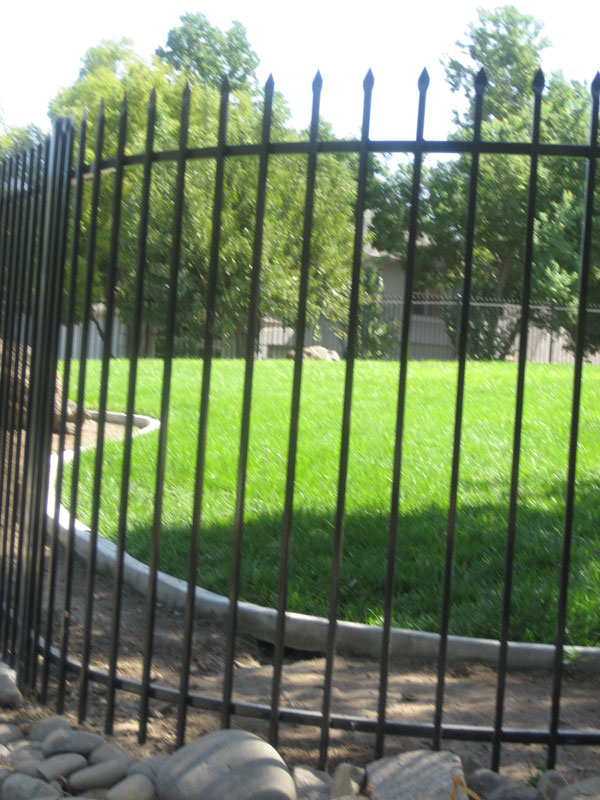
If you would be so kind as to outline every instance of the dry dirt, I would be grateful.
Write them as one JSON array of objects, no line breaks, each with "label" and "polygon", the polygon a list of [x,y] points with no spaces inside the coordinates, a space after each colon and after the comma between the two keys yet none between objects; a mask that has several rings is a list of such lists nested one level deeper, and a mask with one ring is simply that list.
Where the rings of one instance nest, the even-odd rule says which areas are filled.
[{"label": "dry dirt", "polygon": [[[443,722],[493,726],[496,683],[495,671],[483,665],[467,664],[448,670]],[[411,722],[432,722],[437,678],[435,663],[399,659],[391,664],[387,712],[388,718]],[[128,751],[146,755],[173,751],[178,710],[164,701],[152,701],[147,740],[143,746],[137,743],[138,697],[120,690],[117,694],[114,740]],[[332,712],[375,718],[377,713],[379,666],[372,658],[336,657]],[[551,676],[548,672],[514,672],[508,675],[504,723],[508,727],[547,728],[550,712]],[[233,694],[234,700],[253,700],[269,705],[272,673],[272,648],[248,637],[237,636]],[[222,691],[225,642],[223,628],[199,617],[195,623],[190,691],[217,696]],[[320,711],[325,666],[323,657],[312,654],[287,653],[283,673],[282,706]],[[178,688],[183,614],[179,610],[157,606],[152,667],[152,679],[170,687]],[[560,726],[576,729],[598,729],[600,718],[600,678],[569,673],[564,678]],[[145,602],[139,593],[124,587],[118,675],[140,678]],[[112,612],[113,578],[98,574],[95,584],[92,635],[92,665],[106,670]],[[279,750],[288,764],[305,763],[317,766],[320,729],[316,727],[283,724],[280,729]],[[502,772],[521,781],[531,780],[545,767],[545,747],[515,744],[503,747]],[[330,736],[329,767],[345,759],[362,765],[374,758],[374,734],[332,731]],[[600,773],[599,747],[559,747],[559,769],[570,782]],[[69,656],[79,658],[81,654],[85,572],[82,562],[76,559],[70,626]],[[447,740],[443,746],[462,755],[466,770],[490,765],[491,745]],[[103,688],[91,684],[85,727],[102,733],[106,707]],[[22,708],[3,715],[26,725],[42,715],[52,713],[56,686],[53,668],[50,687],[50,706],[44,709],[30,697]],[[186,736],[187,740],[220,727],[216,713],[189,709]],[[430,741],[387,736],[386,755],[401,751],[430,746]],[[268,737],[268,722],[233,716],[232,724]],[[73,677],[67,691],[67,715],[76,723],[78,687]],[[53,645],[57,643],[63,567],[60,561]],[[85,441],[94,440],[95,423],[86,421]],[[107,435],[122,435],[122,427],[109,425]]]}]

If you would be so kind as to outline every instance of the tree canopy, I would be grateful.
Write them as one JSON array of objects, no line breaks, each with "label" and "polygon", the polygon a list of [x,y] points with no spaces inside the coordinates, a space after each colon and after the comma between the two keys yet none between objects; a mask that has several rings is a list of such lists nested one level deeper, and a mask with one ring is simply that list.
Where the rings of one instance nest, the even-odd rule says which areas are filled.
[{"label": "tree canopy", "polygon": [[[532,81],[540,65],[540,52],[547,44],[541,24],[510,6],[490,11],[479,10],[479,25],[471,25],[465,43],[458,43],[459,56],[445,59],[446,78],[452,89],[467,96],[466,111],[456,112],[453,139],[472,139],[475,76],[483,66],[488,80],[483,101],[482,139],[490,141],[529,141],[532,121],[533,101]],[[525,156],[489,154],[481,156],[478,189],[472,295],[502,300],[521,300],[528,196],[529,159]],[[577,293],[585,163],[572,158],[548,157],[539,160],[532,282],[532,303],[574,305]],[[451,160],[428,163],[423,174],[416,289],[443,294],[461,292],[464,268],[467,204],[472,158],[466,154]],[[565,79],[561,72],[554,72],[546,82],[542,103],[541,139],[545,142],[587,143],[591,97],[588,85]],[[412,167],[403,163],[396,171],[383,172],[374,188],[374,246],[404,258]],[[503,322],[500,312],[492,308],[481,311],[472,309],[468,344],[470,355],[478,358],[505,358],[519,329],[517,318]],[[588,345],[592,350],[600,347],[600,337],[589,336]],[[540,313],[533,315],[537,325],[548,325],[547,317]],[[599,297],[600,277],[596,266],[593,281]],[[566,315],[561,321],[567,330],[572,329],[572,320]],[[454,313],[447,320],[453,334]]]},{"label": "tree canopy", "polygon": [[204,15],[197,13],[187,13],[180,17],[181,25],[169,31],[165,48],[159,47],[156,51],[156,55],[178,72],[184,74],[193,82],[200,82],[219,88],[224,78],[228,79],[231,89],[235,91],[255,87],[257,82],[255,71],[260,61],[248,42],[244,26],[239,21],[234,21],[230,29],[224,33],[217,28],[212,26]]},{"label": "tree canopy", "polygon": [[[102,43],[85,54],[82,71],[74,85],[60,92],[50,105],[51,116],[80,115],[87,108],[88,132],[86,162],[94,161],[94,133],[102,103],[106,119],[103,158],[115,157],[120,104],[127,95],[128,121],[126,153],[143,153],[146,135],[147,103],[153,89],[156,93],[155,151],[177,149],[181,101],[187,77],[157,57],[150,65],[135,55],[127,41]],[[322,154],[318,160],[308,305],[309,323],[316,324],[322,316],[334,323],[346,320],[353,236],[353,211],[356,189],[356,160],[354,156]],[[292,326],[296,320],[306,178],[307,156],[270,157],[261,278],[261,310]],[[257,157],[231,157],[226,160],[221,236],[216,334],[240,337],[246,329],[259,164]],[[177,350],[180,354],[201,352],[211,238],[215,167],[213,157],[187,161],[180,274],[178,283]],[[145,289],[145,315],[159,331],[164,330],[173,227],[174,161],[156,163],[153,168]],[[123,181],[117,305],[126,322],[133,312],[141,188],[141,167],[127,167]],[[188,146],[198,148],[215,146],[217,139],[220,94],[209,81],[192,86]],[[258,143],[262,124],[262,100],[247,90],[234,91],[229,107],[227,143]],[[96,297],[102,297],[110,248],[113,175],[102,176],[96,259]],[[275,93],[271,138],[275,141],[298,140],[303,135],[288,126],[288,111],[281,97]],[[86,181],[80,253],[81,272],[86,263],[91,191]]]}]

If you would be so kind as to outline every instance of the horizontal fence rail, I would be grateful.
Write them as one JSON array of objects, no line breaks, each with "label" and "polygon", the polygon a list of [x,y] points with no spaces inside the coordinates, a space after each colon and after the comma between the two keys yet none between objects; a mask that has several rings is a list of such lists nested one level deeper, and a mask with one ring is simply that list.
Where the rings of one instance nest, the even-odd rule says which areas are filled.
[{"label": "horizontal fence rail", "polygon": [[[448,739],[490,742],[493,769],[500,768],[503,743],[545,744],[549,768],[555,765],[559,744],[599,745],[600,730],[569,730],[559,724],[572,552],[577,536],[577,464],[583,371],[600,359],[586,338],[600,311],[590,303],[590,273],[598,264],[594,241],[599,75],[592,83],[589,142],[574,145],[541,142],[544,79],[540,71],[533,82],[532,138],[526,142],[485,141],[482,123],[486,84],[483,70],[476,78],[472,139],[468,141],[428,141],[424,137],[429,76],[422,71],[414,141],[374,141],[368,138],[374,77],[365,77],[361,139],[352,142],[320,139],[320,74],[314,79],[311,124],[304,141],[282,141],[271,77],[267,83],[254,143],[229,144],[230,117],[237,111],[226,82],[221,89],[213,144],[195,147],[194,91],[186,86],[177,125],[179,146],[161,150],[161,101],[152,93],[139,153],[129,153],[130,109],[125,98],[116,121],[102,106],[93,123],[57,119],[49,142],[0,164],[1,509],[0,638],[3,656],[17,666],[21,687],[55,699],[59,713],[68,706],[69,676],[77,676],[78,719],[86,719],[91,685],[106,691],[106,732],[114,730],[118,691],[139,697],[139,740],[146,740],[151,701],[170,701],[177,706],[176,743],[184,743],[190,708],[219,712],[223,727],[235,716],[268,720],[270,741],[277,744],[283,723],[319,727],[319,763],[327,763],[331,729],[371,733],[377,757],[393,735],[420,737],[438,748]],[[470,365],[475,360],[514,361],[516,381],[507,484],[504,569],[497,634],[500,644],[493,725],[479,726],[444,722],[454,575],[460,564],[462,461],[470,440],[463,426]],[[504,713],[520,510],[527,498],[527,483],[521,480],[527,367],[531,361],[571,364],[573,380],[567,462],[554,465],[565,493],[550,721],[544,730],[505,726]],[[456,361],[449,400],[452,411],[447,441],[448,497],[439,585],[437,691],[430,723],[389,718],[388,699],[395,606],[404,589],[397,572],[410,532],[403,503],[410,459],[406,414],[411,402],[413,360]],[[379,584],[382,629],[377,710],[369,719],[332,710],[338,621],[346,587],[348,500],[357,478],[352,459],[359,359],[382,359],[399,363],[389,453],[384,565]],[[339,441],[322,446],[336,451],[336,474],[323,479],[331,483],[330,572],[320,577],[327,588],[327,631],[321,710],[285,707],[282,686],[296,522],[305,513],[297,466],[307,411],[304,405],[307,354],[329,360],[341,360],[338,405]],[[270,702],[242,702],[235,697],[235,662],[244,574],[252,544],[248,485],[255,455],[255,406],[265,390],[257,359],[290,357],[288,406],[273,413],[285,418],[287,447],[279,463],[281,514],[277,544],[276,632]],[[237,454],[228,540],[230,570],[222,692],[218,697],[190,689],[197,584],[207,569],[202,552],[213,463],[213,410],[220,388],[216,357],[243,357],[238,396]],[[164,685],[152,675],[159,570],[171,534],[165,511],[173,419],[179,400],[172,379],[180,356],[198,357],[197,421],[188,428],[197,436],[187,537],[187,589],[178,687]],[[538,168],[544,159],[574,159],[585,167],[578,308],[533,302],[531,286],[538,207]],[[478,217],[481,161],[491,155],[527,159],[527,216],[523,228],[522,297],[515,301],[473,297],[477,246],[484,223]],[[157,356],[160,376],[155,385],[160,422],[153,466],[148,575],[138,680],[120,675],[125,557],[133,524],[130,511],[138,460],[133,437],[146,356]],[[423,164],[431,155],[469,158],[465,208],[456,217],[464,248],[460,287],[454,281],[447,297],[418,293]],[[363,252],[371,158],[380,153],[402,154],[412,167],[400,296],[367,293],[362,280],[373,267]],[[119,472],[109,491],[118,504],[109,651],[98,660],[94,647],[97,559],[107,492],[105,450],[114,369],[128,355],[123,439]],[[322,204],[330,170],[353,176],[352,203],[344,223]],[[346,225],[349,232],[333,287],[317,283],[326,259],[326,242]],[[83,590],[75,585],[76,518],[85,514],[90,521]],[[95,451],[91,468],[83,447],[86,405],[97,411]],[[75,592],[83,594],[81,643],[75,652],[71,630]],[[274,181],[293,176],[296,195],[273,201]],[[65,545],[60,544],[61,504],[68,509]],[[92,358],[101,358],[97,391],[91,384]],[[53,431],[58,458],[53,477],[48,469]],[[93,469],[89,499],[81,488],[86,469]],[[279,299],[269,283],[286,270]],[[343,314],[327,301],[337,292],[343,299]],[[485,337],[488,330],[501,333],[493,347]],[[280,242],[288,238],[298,243],[289,253]],[[57,504],[47,505],[53,480]],[[63,456],[71,436],[72,462]]]}]

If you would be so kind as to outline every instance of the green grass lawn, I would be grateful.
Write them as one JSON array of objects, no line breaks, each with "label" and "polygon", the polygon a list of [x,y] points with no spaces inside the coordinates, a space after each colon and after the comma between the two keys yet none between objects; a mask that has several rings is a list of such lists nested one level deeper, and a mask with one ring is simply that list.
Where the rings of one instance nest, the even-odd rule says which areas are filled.
[{"label": "green grass lawn", "polygon": [[[450,632],[470,636],[498,637],[500,628],[516,382],[515,364],[468,364]],[[409,367],[394,610],[395,625],[422,630],[439,631],[457,371],[455,363],[412,362]],[[511,638],[526,641],[553,641],[560,566],[573,368],[568,366],[531,364],[527,369]],[[355,373],[340,614],[344,619],[380,623],[382,616],[391,489],[398,365],[384,362],[358,362]],[[345,363],[306,362],[304,368],[288,604],[291,610],[322,615],[327,614],[335,512]],[[241,588],[241,598],[270,606],[276,604],[293,363],[289,361],[256,361],[246,502]],[[230,567],[244,364],[224,359],[213,364],[199,580],[203,587],[226,594]],[[600,368],[585,366],[567,636],[571,644],[600,644]],[[185,579],[187,571],[202,363],[195,360],[179,360],[174,363],[160,568]],[[154,434],[135,439],[130,487],[127,552],[148,563],[158,437]],[[123,442],[111,441],[105,446],[100,531],[110,539],[116,536]],[[162,361],[146,360],[139,363],[136,411],[155,416],[159,414]],[[125,410],[128,361],[111,362],[109,409]],[[78,518],[90,523],[94,452],[83,454]],[[85,406],[97,408],[100,362],[89,362]],[[68,393],[74,398],[77,391],[73,380]]]}]

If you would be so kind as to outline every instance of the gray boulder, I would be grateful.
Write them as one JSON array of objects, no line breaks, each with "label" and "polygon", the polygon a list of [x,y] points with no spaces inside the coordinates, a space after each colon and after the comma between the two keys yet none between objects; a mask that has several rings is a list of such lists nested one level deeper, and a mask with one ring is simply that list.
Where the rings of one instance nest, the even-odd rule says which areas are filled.
[{"label": "gray boulder", "polygon": [[[426,750],[419,750],[401,754],[371,762],[367,767],[367,780],[375,797],[379,800],[424,800],[448,800],[452,791],[454,775],[464,780],[462,764],[459,756],[446,751],[435,752]],[[467,800],[467,796],[463,789],[458,788],[457,795],[458,800]]]},{"label": "gray boulder", "polygon": [[23,734],[21,728],[16,725],[8,723],[0,723],[0,744],[5,745],[11,742],[22,740]]},{"label": "gray boulder", "polygon": [[145,775],[138,773],[129,775],[113,787],[108,793],[107,800],[153,800],[156,796],[156,790],[153,781]]},{"label": "gray boulder", "polygon": [[41,798],[54,798],[61,797],[62,794],[59,789],[43,780],[16,773],[5,779],[2,788],[2,800],[41,800]]},{"label": "gray boulder", "polygon": [[488,800],[542,800],[542,794],[532,787],[516,783],[508,782],[505,786],[501,786],[488,795]]},{"label": "gray boulder", "polygon": [[486,800],[494,791],[501,787],[511,784],[512,782],[498,773],[486,768],[480,768],[469,774],[466,780],[466,785],[479,796],[482,800]]},{"label": "gray boulder", "polygon": [[71,774],[69,781],[69,785],[73,793],[77,794],[91,789],[102,788],[111,788],[117,783],[126,777],[128,769],[131,763],[135,758],[131,756],[124,756],[108,760],[95,765],[87,767]]},{"label": "gray boulder", "polygon": [[55,715],[47,718],[41,719],[32,725],[29,734],[29,740],[42,743],[46,737],[52,732],[58,729],[71,730],[71,727],[67,720],[63,717]]},{"label": "gray boulder", "polygon": [[158,777],[158,795],[161,800],[241,800],[296,800],[296,791],[292,777],[282,759],[273,747],[252,733],[235,730],[222,730],[204,736],[189,743],[168,759],[160,769]]},{"label": "gray boulder", "polygon": [[567,785],[567,782],[563,776],[555,770],[549,770],[542,773],[537,782],[536,787],[545,800],[554,800],[558,791]]},{"label": "gray boulder", "polygon": [[23,698],[21,693],[17,686],[16,679],[16,672],[3,662],[0,662],[0,707],[15,706],[19,706],[22,702]]},{"label": "gray boulder", "polygon": [[87,756],[96,748],[104,744],[103,738],[98,735],[70,729],[61,728],[57,728],[47,735],[44,739],[42,745],[42,753],[46,757],[60,753],[76,753]]},{"label": "gray boulder", "polygon": [[556,793],[556,800],[600,800],[600,777],[592,777],[564,787]]},{"label": "gray boulder", "polygon": [[292,768],[292,774],[296,789],[297,796],[297,800],[327,800],[331,797],[332,779],[327,773],[315,769],[306,765],[297,765]]}]

